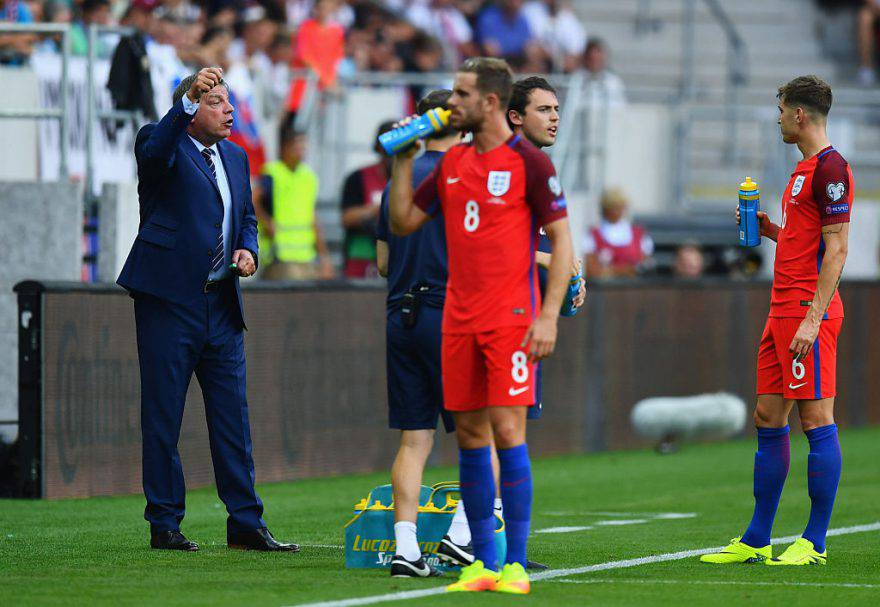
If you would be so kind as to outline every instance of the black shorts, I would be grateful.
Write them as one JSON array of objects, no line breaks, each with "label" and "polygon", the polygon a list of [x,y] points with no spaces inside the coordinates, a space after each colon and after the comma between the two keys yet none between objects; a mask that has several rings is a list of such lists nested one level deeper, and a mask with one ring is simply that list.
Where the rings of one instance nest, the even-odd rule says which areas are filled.
[{"label": "black shorts", "polygon": [[393,429],[408,430],[437,429],[438,417],[443,417],[446,432],[455,431],[451,414],[444,410],[441,373],[442,309],[421,304],[416,325],[409,329],[403,327],[399,309],[389,310],[386,333],[386,339],[389,416],[389,427]]}]

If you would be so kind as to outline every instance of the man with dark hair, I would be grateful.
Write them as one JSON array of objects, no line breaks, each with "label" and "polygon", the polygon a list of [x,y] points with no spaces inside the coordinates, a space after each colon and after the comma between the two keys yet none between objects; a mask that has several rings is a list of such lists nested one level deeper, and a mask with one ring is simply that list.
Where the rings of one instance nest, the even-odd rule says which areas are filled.
[{"label": "man with dark hair", "polygon": [[[394,493],[396,550],[391,569],[391,577],[429,577],[441,573],[423,559],[417,540],[416,522],[423,471],[432,448],[439,415],[448,433],[454,430],[452,415],[443,409],[441,370],[441,328],[447,278],[447,261],[444,225],[441,220],[430,221],[419,231],[402,238],[389,232],[388,209],[388,187],[385,188],[377,231],[377,261],[379,273],[388,278],[387,317],[387,355],[389,427],[401,430],[399,450],[392,469],[392,484]],[[430,174],[446,152],[460,141],[460,132],[449,126],[425,140],[425,153],[414,162],[412,181],[414,187]],[[452,92],[448,90],[435,90],[419,101],[417,108],[419,115],[437,107],[445,109]]]},{"label": "man with dark hair", "polygon": [[512,94],[508,105],[507,118],[508,124],[514,132],[519,132],[528,138],[531,143],[539,148],[552,146],[555,142],[558,128],[559,116],[559,106],[556,89],[544,78],[537,76],[531,76],[515,82],[512,86]]},{"label": "man with dark hair", "polygon": [[144,516],[150,524],[151,548],[197,552],[198,546],[179,531],[185,512],[185,481],[177,447],[188,386],[194,371],[203,393],[218,494],[227,508],[227,545],[232,548],[272,551],[299,551],[298,545],[276,542],[262,520],[263,504],[256,492],[246,394],[245,354],[242,331],[246,328],[238,278],[250,276],[256,271],[258,244],[245,151],[228,142],[234,115],[220,69],[212,66],[184,79],[174,94],[174,105],[158,124],[145,125],[135,138],[141,222],[136,240],[117,281],[133,297],[141,380],[141,425],[143,440],[143,483],[147,504]]},{"label": "man with dark hair", "polygon": [[[800,76],[778,89],[779,126],[784,143],[797,145],[804,158],[797,164],[782,199],[782,225],[772,223],[766,213],[758,211],[760,234],[777,242],[769,316],[760,343],[757,360],[757,403],[754,414],[758,443],[754,468],[754,489],[755,505],[752,520],[744,535],[718,553],[702,556],[702,562],[723,564],[764,562],[769,565],[824,565],[828,561],[825,542],[841,472],[841,452],[833,412],[836,389],[836,345],[843,318],[843,306],[837,289],[847,254],[849,226],[854,187],[852,172],[844,158],[830,145],[826,132],[827,115],[833,102],[831,88],[816,76]],[[777,557],[772,559],[771,530],[790,463],[789,414],[795,403],[810,446],[807,468],[811,512],[804,534]]]},{"label": "man with dark hair", "polygon": [[[548,147],[554,143],[559,119],[559,105],[555,89],[543,77],[531,76],[513,83],[507,114],[508,124],[515,134],[523,136],[537,148]],[[441,560],[457,565],[466,566],[472,563],[474,559],[470,546],[471,536],[460,502],[447,535],[441,540],[437,553]],[[540,231],[538,249],[535,254],[541,296],[546,292],[547,270],[552,260],[550,241],[542,227]],[[536,371],[536,403],[528,408],[527,419],[539,419],[542,413],[541,380],[543,362],[539,362]],[[573,303],[578,308],[585,302],[585,283],[582,278],[580,293]],[[526,569],[548,569],[546,565],[527,559]],[[576,260],[571,273],[576,274],[580,267]],[[496,510],[502,506],[501,498],[497,498]]]},{"label": "man with dark hair", "polygon": [[341,200],[342,222],[345,232],[343,247],[344,263],[344,276],[351,278],[374,278],[378,276],[376,261],[376,247],[375,236],[382,195],[389,179],[391,159],[378,142],[378,137],[392,129],[393,121],[384,121],[378,127],[374,141],[374,151],[381,158],[375,163],[351,172],[345,179]]},{"label": "man with dark hair", "polygon": [[[442,360],[444,407],[454,415],[460,452],[460,482],[476,561],[463,569],[460,580],[447,588],[451,591],[495,591],[525,595],[531,588],[524,568],[531,513],[532,483],[526,436],[526,409],[535,403],[534,362],[552,354],[556,341],[556,326],[573,257],[564,197],[550,159],[510,130],[505,117],[511,92],[512,74],[505,61],[491,58],[467,59],[456,75],[453,93],[448,102],[453,128],[474,133],[472,144],[452,147],[414,193],[412,185],[413,150],[395,155],[389,199],[389,216],[392,232],[402,236],[412,233],[442,211],[449,258],[449,279],[443,321]],[[507,545],[506,561],[500,575],[494,540],[495,530],[494,502],[496,486],[490,458],[493,445],[498,448],[502,499],[504,504]],[[537,292],[534,259],[536,225],[544,225],[554,249],[544,303]]]},{"label": "man with dark hair", "polygon": [[316,209],[319,183],[317,175],[305,162],[307,139],[306,134],[295,130],[290,122],[280,128],[279,151],[280,159],[263,165],[260,183],[260,194],[255,200],[255,209],[259,222],[260,247],[267,267],[265,278],[269,280],[295,280],[328,279],[333,277],[333,269],[323,232],[317,220]]}]

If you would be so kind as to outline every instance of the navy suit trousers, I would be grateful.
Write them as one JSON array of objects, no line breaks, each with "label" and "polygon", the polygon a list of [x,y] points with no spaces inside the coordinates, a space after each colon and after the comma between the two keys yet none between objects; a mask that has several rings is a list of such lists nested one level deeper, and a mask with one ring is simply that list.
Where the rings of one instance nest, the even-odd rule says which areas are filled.
[{"label": "navy suit trousers", "polygon": [[187,390],[194,371],[203,393],[212,459],[218,493],[228,512],[227,527],[232,530],[249,530],[265,527],[262,517],[263,505],[254,488],[255,478],[246,395],[246,374],[242,324],[232,280],[216,291],[199,295],[189,303],[175,303],[142,293],[134,293],[136,326],[141,379],[141,418],[143,442],[143,483],[147,504],[144,515],[153,532],[178,530],[185,513],[185,486],[178,445]]}]

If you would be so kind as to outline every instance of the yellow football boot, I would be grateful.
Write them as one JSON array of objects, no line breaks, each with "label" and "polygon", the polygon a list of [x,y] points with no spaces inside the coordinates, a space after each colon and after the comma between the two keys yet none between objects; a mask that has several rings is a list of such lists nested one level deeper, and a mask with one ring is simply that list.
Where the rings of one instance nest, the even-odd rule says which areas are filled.
[{"label": "yellow football boot", "polygon": [[719,552],[702,555],[700,558],[701,562],[715,564],[745,564],[758,563],[764,561],[768,561],[772,556],[772,547],[769,545],[759,548],[755,548],[741,542],[739,538],[733,538],[728,546]]},{"label": "yellow football boot", "polygon": [[496,589],[499,576],[497,572],[485,568],[481,560],[477,560],[472,564],[463,568],[458,581],[446,587],[446,592],[469,592],[492,591]]},{"label": "yellow football boot", "polygon": [[523,566],[519,563],[508,564],[504,565],[495,588],[496,592],[515,594],[529,594],[530,590],[530,584],[528,576]]},{"label": "yellow football boot", "polygon": [[778,557],[766,560],[765,564],[770,566],[799,565],[827,565],[827,551],[820,553],[815,550],[813,543],[802,537],[796,540]]}]

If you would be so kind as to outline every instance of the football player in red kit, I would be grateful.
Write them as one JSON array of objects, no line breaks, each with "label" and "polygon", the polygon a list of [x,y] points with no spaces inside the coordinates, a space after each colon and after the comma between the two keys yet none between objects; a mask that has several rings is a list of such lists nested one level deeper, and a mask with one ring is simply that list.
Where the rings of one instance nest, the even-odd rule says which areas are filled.
[{"label": "football player in red kit", "polygon": [[[493,590],[520,594],[529,593],[529,580],[524,570],[532,492],[531,471],[525,437],[527,407],[535,403],[535,362],[551,354],[555,346],[558,317],[569,277],[573,256],[564,195],[550,159],[531,144],[511,131],[505,118],[512,85],[512,73],[503,59],[479,58],[467,60],[458,71],[449,106],[453,128],[473,133],[473,142],[451,148],[414,194],[411,183],[412,151],[395,156],[389,208],[392,232],[407,235],[441,212],[445,223],[449,272],[443,322],[442,369],[445,407],[454,413],[460,452],[460,481],[476,561],[462,570],[460,581],[448,587],[450,591]],[[490,454],[493,438],[498,451],[507,540],[507,557],[500,574],[494,542],[495,520],[493,513],[495,486]],[[541,300],[535,264],[538,230],[541,225],[552,241],[553,251],[545,299]]]},{"label": "football player in red kit", "polygon": [[[837,289],[845,261],[854,187],[852,172],[845,159],[829,144],[825,124],[832,101],[832,89],[817,76],[798,77],[779,89],[779,123],[784,142],[797,145],[804,158],[796,166],[782,199],[782,223],[775,226],[763,212],[759,212],[761,235],[777,242],[770,310],[758,352],[756,424],[759,443],[754,468],[755,511],[746,533],[719,553],[702,556],[704,562],[727,564],[763,562],[769,565],[826,564],[825,540],[841,471],[840,447],[832,410],[836,391],[836,345],[843,318],[843,307]],[[804,534],[776,558],[771,558],[771,529],[790,461],[788,416],[795,402],[810,445],[808,461],[808,485],[812,508]]]}]

